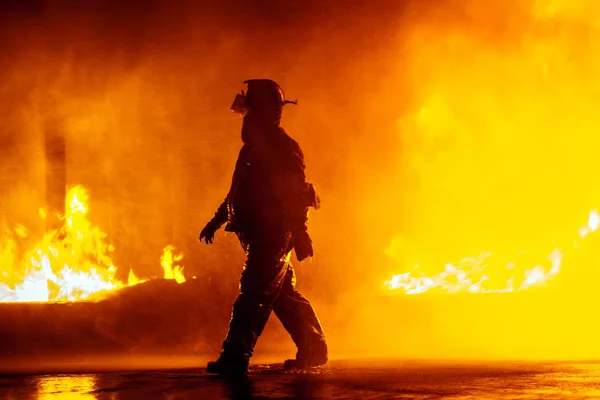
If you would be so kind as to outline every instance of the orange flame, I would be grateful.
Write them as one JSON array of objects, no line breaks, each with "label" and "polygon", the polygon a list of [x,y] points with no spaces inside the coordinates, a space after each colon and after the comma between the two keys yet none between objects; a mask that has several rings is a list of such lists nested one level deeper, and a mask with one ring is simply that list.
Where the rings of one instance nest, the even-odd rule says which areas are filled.
[{"label": "orange flame", "polygon": [[[513,261],[495,261],[490,253],[482,253],[479,257],[466,258],[455,264],[451,263],[446,265],[441,273],[430,275],[420,273],[418,265],[411,271],[393,276],[385,285],[392,290],[400,290],[407,294],[417,294],[429,291],[439,291],[448,293],[461,292],[488,293],[511,292],[544,285],[553,279],[560,272],[563,253],[561,249],[556,248],[549,254],[544,262],[533,266]],[[598,229],[600,225],[600,214],[594,209],[589,216],[587,224],[580,229],[578,233],[582,239]]]},{"label": "orange flame", "polygon": [[[399,161],[403,193],[410,208],[397,223],[406,222],[385,252],[402,266],[384,287],[410,294],[429,292],[512,292],[547,285],[558,278],[587,280],[597,269],[593,262],[581,261],[572,271],[561,271],[561,260],[576,249],[572,245],[580,216],[600,203],[600,189],[594,184],[599,178],[597,119],[600,60],[594,50],[600,38],[599,3],[591,0],[541,0],[491,3],[474,1],[440,2],[439,7],[423,7],[418,24],[407,25],[403,37],[402,74],[406,74],[405,89],[410,101],[397,122],[403,157]],[[600,220],[598,213],[592,210],[586,225],[578,231],[577,242],[597,230]],[[446,265],[444,260],[461,260]],[[480,255],[478,249],[491,249]]]},{"label": "orange flame", "polygon": [[167,246],[164,250],[161,259],[161,264],[163,268],[164,272],[164,279],[173,279],[177,281],[177,283],[181,283],[185,282],[185,278],[183,274],[183,267],[176,265],[183,257],[182,255],[173,255],[174,246]]},{"label": "orange flame", "polygon": [[[59,302],[83,300],[97,294],[145,282],[130,271],[127,284],[115,278],[117,270],[110,255],[115,249],[105,242],[106,234],[88,220],[88,196],[83,186],[75,186],[67,192],[65,216],[58,216],[62,226],[47,233],[28,251],[23,252],[19,240],[28,238],[29,233],[25,227],[18,226],[0,242],[0,302]],[[173,270],[172,263],[181,261],[182,255],[172,256],[173,247],[168,245],[161,260],[165,279],[176,279],[177,283],[185,282],[182,267],[176,266]],[[47,213],[40,208],[40,216],[46,219]],[[19,254],[24,254],[20,259]]]}]

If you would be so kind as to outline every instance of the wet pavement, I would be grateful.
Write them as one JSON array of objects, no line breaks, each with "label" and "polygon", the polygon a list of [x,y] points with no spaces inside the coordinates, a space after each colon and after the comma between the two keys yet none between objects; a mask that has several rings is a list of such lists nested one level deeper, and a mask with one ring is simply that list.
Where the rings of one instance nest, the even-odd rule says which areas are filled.
[{"label": "wet pavement", "polygon": [[184,400],[192,399],[426,399],[600,399],[600,363],[501,363],[417,362],[395,361],[333,361],[328,367],[308,373],[291,373],[282,371],[281,365],[255,365],[247,379],[227,380],[207,375],[202,369],[191,369],[73,374],[7,375],[0,376],[0,399],[20,399],[43,400],[54,399],[123,400],[144,399]]}]

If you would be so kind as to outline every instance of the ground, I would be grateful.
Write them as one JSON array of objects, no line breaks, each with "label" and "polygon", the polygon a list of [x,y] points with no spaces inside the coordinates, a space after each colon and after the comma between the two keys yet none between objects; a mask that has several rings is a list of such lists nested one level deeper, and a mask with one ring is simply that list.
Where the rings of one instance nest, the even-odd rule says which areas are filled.
[{"label": "ground", "polygon": [[237,380],[226,380],[207,375],[203,369],[197,368],[162,370],[85,372],[79,373],[5,375],[0,377],[0,399],[29,399],[34,400],[65,399],[114,400],[145,399],[183,400],[190,399],[441,399],[580,399],[600,398],[600,363],[534,362],[450,362],[364,361],[334,361],[326,368],[310,373],[284,373],[278,364],[254,365],[247,379]]}]

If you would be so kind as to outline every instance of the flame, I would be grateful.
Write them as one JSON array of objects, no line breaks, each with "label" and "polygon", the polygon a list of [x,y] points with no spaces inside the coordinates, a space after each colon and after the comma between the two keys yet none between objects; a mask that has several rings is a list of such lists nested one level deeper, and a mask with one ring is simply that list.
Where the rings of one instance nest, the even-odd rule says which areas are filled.
[{"label": "flame", "polygon": [[[421,272],[418,265],[411,271],[396,275],[384,283],[389,290],[399,290],[407,294],[418,294],[430,291],[436,291],[448,293],[464,292],[479,293],[491,293],[512,292],[546,285],[561,272],[561,262],[564,254],[563,250],[556,248],[546,258],[543,263],[532,266],[528,264],[511,261],[495,261],[492,253],[483,253],[477,257],[465,258],[455,264],[451,263],[446,265],[440,273],[431,275]],[[596,209],[590,212],[587,224],[580,228],[578,232],[581,239],[585,238],[590,234],[597,231],[600,226],[600,215]],[[579,245],[579,241],[575,241],[572,249],[576,249]]]},{"label": "flame", "polygon": [[183,274],[183,268],[177,265],[173,265],[177,263],[184,257],[181,255],[174,255],[173,253],[174,247],[170,245],[165,247],[163,251],[163,255],[161,257],[161,264],[163,268],[164,272],[164,279],[173,279],[177,281],[177,283],[181,283],[185,282],[185,278]]},{"label": "flame", "polygon": [[[555,285],[558,278],[565,275],[580,281],[589,280],[598,266],[584,259],[567,271],[562,261],[577,251],[579,242],[597,230],[600,224],[599,212],[590,210],[600,203],[599,177],[597,119],[600,61],[595,50],[600,39],[599,3],[589,0],[530,0],[492,3],[470,0],[458,2],[440,2],[439,7],[424,7],[417,23],[406,28],[400,71],[408,76],[402,91],[411,98],[398,121],[398,134],[403,149],[399,164],[407,211],[397,219],[398,230],[386,252],[394,261],[393,276],[385,282],[384,288],[410,294],[429,292],[513,292]],[[579,229],[580,222],[587,213],[588,221]],[[591,255],[578,252],[577,257]]]},{"label": "flame", "polygon": [[133,270],[130,270],[129,272],[127,285],[130,286],[132,286],[141,283],[146,282],[146,280],[139,279],[134,273]]},{"label": "flame", "polygon": [[[0,302],[67,302],[87,299],[91,296],[144,282],[130,270],[126,284],[116,278],[117,269],[110,255],[115,249],[105,241],[107,235],[89,221],[87,217],[89,208],[87,191],[81,186],[75,186],[68,191],[66,198],[65,216],[57,215],[60,226],[48,232],[27,250],[23,250],[30,241],[30,232],[24,227],[18,224],[0,243]],[[178,266],[173,269],[173,263],[182,260],[182,255],[173,256],[173,246],[168,246],[161,258],[165,279],[174,279],[179,283],[184,282],[183,268]],[[47,219],[48,215],[44,209],[39,209],[41,219]]]}]

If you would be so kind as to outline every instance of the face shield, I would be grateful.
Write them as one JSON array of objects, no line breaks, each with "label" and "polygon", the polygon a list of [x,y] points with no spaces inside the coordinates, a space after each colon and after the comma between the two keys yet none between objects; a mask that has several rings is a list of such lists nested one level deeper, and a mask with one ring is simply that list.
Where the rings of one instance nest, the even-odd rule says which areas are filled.
[{"label": "face shield", "polygon": [[233,112],[242,115],[242,116],[246,114],[247,110],[246,105],[246,96],[243,90],[241,94],[237,94],[235,97],[230,109]]}]

